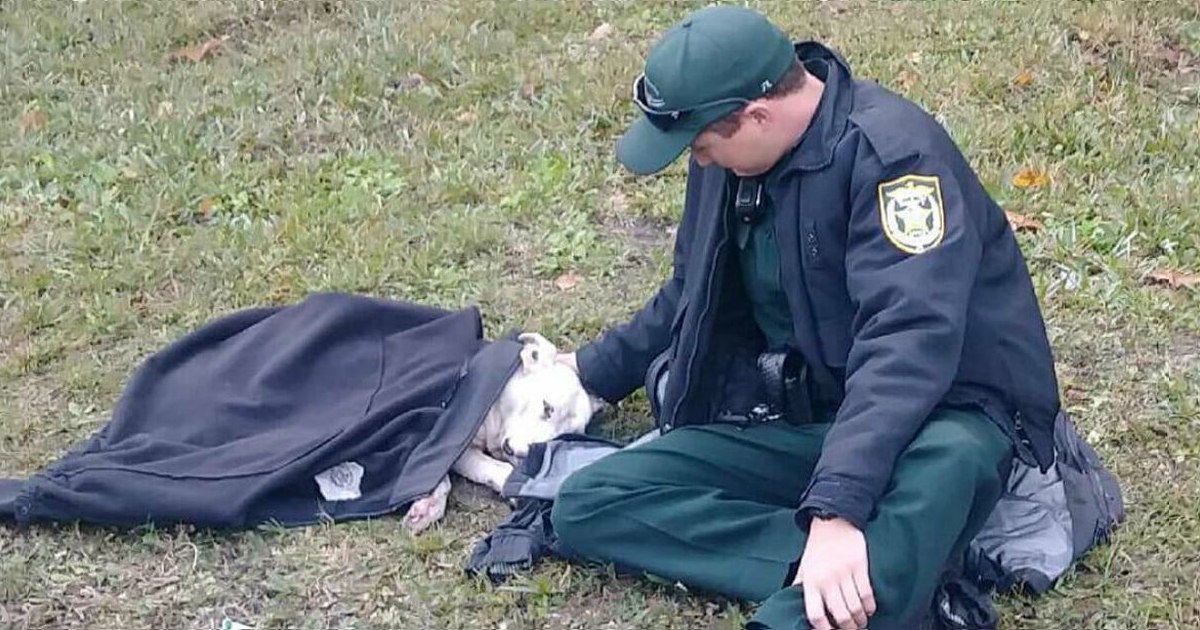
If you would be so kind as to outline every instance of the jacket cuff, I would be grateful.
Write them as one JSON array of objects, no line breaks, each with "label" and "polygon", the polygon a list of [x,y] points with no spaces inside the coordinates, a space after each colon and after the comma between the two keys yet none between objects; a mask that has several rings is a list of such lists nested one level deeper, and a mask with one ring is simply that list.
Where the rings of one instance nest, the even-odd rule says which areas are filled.
[{"label": "jacket cuff", "polygon": [[595,341],[583,346],[576,350],[576,361],[579,371],[579,378],[585,390],[611,404],[616,404],[623,396],[610,385],[617,383],[619,379],[615,378],[613,366],[601,352]]},{"label": "jacket cuff", "polygon": [[797,525],[806,532],[815,514],[825,514],[845,519],[861,531],[864,531],[874,509],[874,501],[867,493],[842,483],[830,480],[817,480],[812,483],[795,515]]}]

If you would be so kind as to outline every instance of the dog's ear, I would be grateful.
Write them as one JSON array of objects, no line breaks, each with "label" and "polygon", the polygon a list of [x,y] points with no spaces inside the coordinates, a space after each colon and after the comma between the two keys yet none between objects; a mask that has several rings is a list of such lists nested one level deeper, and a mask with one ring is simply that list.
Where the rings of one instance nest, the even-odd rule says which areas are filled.
[{"label": "dog's ear", "polygon": [[557,356],[557,349],[554,344],[538,333],[523,333],[517,338],[523,345],[520,355],[524,369],[528,371],[553,365]]}]

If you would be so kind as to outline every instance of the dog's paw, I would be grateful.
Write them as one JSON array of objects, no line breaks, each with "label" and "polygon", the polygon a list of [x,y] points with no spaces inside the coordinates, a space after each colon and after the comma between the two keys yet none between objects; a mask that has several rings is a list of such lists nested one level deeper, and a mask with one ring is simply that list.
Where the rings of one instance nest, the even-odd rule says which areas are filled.
[{"label": "dog's paw", "polygon": [[498,494],[502,494],[505,483],[514,471],[514,466],[507,462],[496,461],[494,465],[488,474],[487,485]]},{"label": "dog's paw", "polygon": [[443,517],[451,487],[450,478],[446,476],[440,480],[431,493],[414,501],[410,506],[403,520],[404,527],[414,535],[419,533]]},{"label": "dog's paw", "polygon": [[440,519],[444,516],[447,500],[446,495],[436,493],[417,500],[412,503],[404,517],[403,522],[404,527],[412,534],[418,534]]}]

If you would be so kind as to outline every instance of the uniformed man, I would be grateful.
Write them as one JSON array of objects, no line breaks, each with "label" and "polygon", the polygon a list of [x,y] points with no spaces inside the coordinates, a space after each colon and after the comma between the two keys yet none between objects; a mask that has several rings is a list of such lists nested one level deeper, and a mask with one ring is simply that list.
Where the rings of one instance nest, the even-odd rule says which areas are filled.
[{"label": "uniformed man", "polygon": [[872,82],[854,78],[844,58],[818,42],[793,43],[761,14],[738,7],[710,7],[689,15],[659,38],[634,85],[634,100],[643,113],[617,144],[618,159],[635,174],[655,173],[690,149],[685,207],[675,246],[673,275],[634,318],[567,356],[590,391],[615,403],[646,383],[662,437],[600,460],[567,480],[556,501],[552,522],[564,547],[581,557],[678,581],[690,587],[762,603],[750,628],[916,628],[926,621],[940,576],[962,553],[998,501],[1013,457],[1046,468],[1052,460],[1052,425],[1060,403],[1051,352],[1027,268],[1007,220],[944,129],[921,108]]}]

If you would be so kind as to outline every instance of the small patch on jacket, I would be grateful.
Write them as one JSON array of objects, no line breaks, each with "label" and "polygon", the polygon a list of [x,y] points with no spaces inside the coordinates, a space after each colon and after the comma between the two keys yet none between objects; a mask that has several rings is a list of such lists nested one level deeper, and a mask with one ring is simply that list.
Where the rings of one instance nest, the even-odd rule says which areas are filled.
[{"label": "small patch on jacket", "polygon": [[364,472],[364,468],[356,462],[351,461],[338,464],[316,475],[315,479],[322,495],[328,501],[340,501],[357,499],[361,497],[360,487]]},{"label": "small patch on jacket", "polygon": [[944,209],[939,177],[910,174],[879,184],[878,189],[880,213],[883,230],[886,237],[898,249],[909,254],[919,254],[939,245],[944,237],[945,227]]}]

